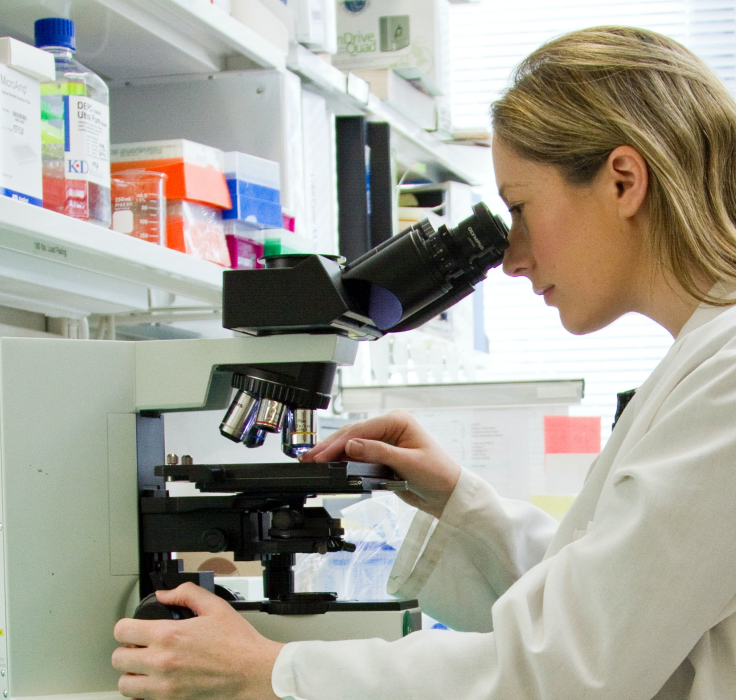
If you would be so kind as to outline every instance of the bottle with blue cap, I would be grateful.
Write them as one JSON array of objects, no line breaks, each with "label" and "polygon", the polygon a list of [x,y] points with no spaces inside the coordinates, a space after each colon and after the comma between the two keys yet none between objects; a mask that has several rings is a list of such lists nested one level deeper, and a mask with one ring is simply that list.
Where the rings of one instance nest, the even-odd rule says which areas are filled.
[{"label": "bottle with blue cap", "polygon": [[100,77],[74,59],[75,45],[74,21],[61,18],[45,18],[35,22],[35,46],[53,54],[56,66],[56,80],[41,85],[42,148],[43,160],[43,207],[109,228],[111,220],[110,179],[109,93],[106,85]]}]

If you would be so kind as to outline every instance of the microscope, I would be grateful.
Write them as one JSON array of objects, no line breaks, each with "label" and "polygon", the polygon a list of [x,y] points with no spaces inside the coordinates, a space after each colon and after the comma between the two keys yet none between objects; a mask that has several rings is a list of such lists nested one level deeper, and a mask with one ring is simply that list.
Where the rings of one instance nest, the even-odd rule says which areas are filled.
[{"label": "microscope", "polygon": [[[166,460],[163,417],[171,411],[224,410],[220,431],[223,437],[255,450],[267,440],[279,440],[284,453],[294,459],[316,442],[316,411],[328,408],[336,367],[354,362],[358,342],[417,327],[469,294],[491,268],[500,264],[507,244],[505,224],[479,203],[471,216],[452,229],[422,221],[347,265],[338,257],[287,255],[266,259],[266,269],[224,272],[222,325],[241,334],[234,338],[129,342],[0,338],[0,690],[4,697],[31,697],[115,693],[118,675],[108,662],[115,647],[111,629],[120,617],[182,619],[193,614],[187,609],[162,606],[153,592],[190,580],[222,596],[263,634],[282,641],[368,637],[398,638],[419,627],[417,601],[360,602],[336,600],[333,592],[295,593],[292,568],[296,554],[351,551],[340,522],[322,508],[306,505],[309,497],[330,494],[363,494],[379,490],[400,490],[407,486],[383,465],[337,462],[327,463],[197,464],[188,458]],[[213,572],[183,572],[179,552],[231,552],[238,561],[259,561],[263,564],[265,601],[249,602],[215,583]],[[199,495],[174,497],[165,488],[172,481],[192,482]]]},{"label": "microscope", "polygon": [[[195,465],[191,463],[155,466],[154,478],[193,482],[201,494],[232,493],[236,496],[160,497],[164,489],[141,491],[142,571],[149,572],[149,582],[142,576],[141,593],[146,595],[135,615],[144,619],[190,616],[190,611],[168,608],[158,603],[150,586],[169,589],[189,579],[225,596],[239,611],[268,613],[264,615],[244,615],[265,635],[277,639],[279,633],[270,626],[276,615],[291,615],[289,638],[310,638],[298,628],[306,616],[353,610],[401,613],[385,615],[388,627],[381,636],[397,637],[421,624],[416,601],[388,601],[369,603],[337,600],[334,592],[295,593],[292,569],[296,554],[353,551],[356,547],[342,538],[343,530],[324,508],[306,507],[307,498],[314,495],[359,493],[407,488],[385,466],[354,463],[295,463],[289,464]],[[347,266],[337,257],[310,255],[284,255],[267,258],[265,270],[226,271],[223,292],[223,326],[255,337],[301,333],[339,335],[353,342],[418,327],[471,292],[490,267],[500,263],[506,244],[505,225],[481,203],[456,229],[435,228],[426,220],[372,250]],[[234,396],[219,429],[224,437],[254,449],[263,444],[268,435],[280,433],[283,453],[295,458],[315,445],[316,410],[328,408],[336,366],[334,362],[284,363],[220,365],[218,371],[231,373]],[[224,590],[215,588],[211,575],[182,573],[179,560],[170,560],[170,552],[203,551],[213,552],[232,551],[236,561],[259,559],[263,566],[265,602],[253,603],[236,600]],[[356,633],[355,622],[347,616],[327,614],[321,622],[321,638],[348,638]]]}]

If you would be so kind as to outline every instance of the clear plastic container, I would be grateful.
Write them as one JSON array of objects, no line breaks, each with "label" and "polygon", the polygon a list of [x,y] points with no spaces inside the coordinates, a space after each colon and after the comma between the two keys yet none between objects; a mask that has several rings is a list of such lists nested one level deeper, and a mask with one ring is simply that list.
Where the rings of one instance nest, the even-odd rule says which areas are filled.
[{"label": "clear plastic container", "polygon": [[167,200],[166,246],[170,248],[230,268],[230,256],[224,233],[221,208],[186,200]]},{"label": "clear plastic container", "polygon": [[46,208],[109,228],[111,221],[110,177],[109,96],[108,88],[101,78],[74,59],[75,44],[74,22],[59,18],[46,18],[35,22],[36,46],[52,54],[56,65],[56,81],[41,84],[41,97],[43,182],[43,204]]}]

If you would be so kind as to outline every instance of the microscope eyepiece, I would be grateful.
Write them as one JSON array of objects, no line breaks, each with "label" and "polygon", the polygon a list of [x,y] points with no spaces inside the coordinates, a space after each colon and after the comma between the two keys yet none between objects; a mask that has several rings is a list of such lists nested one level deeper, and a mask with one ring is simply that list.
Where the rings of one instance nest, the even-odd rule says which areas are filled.
[{"label": "microscope eyepiece", "polygon": [[488,270],[500,264],[508,244],[506,225],[499,217],[492,215],[484,203],[474,205],[472,215],[453,228],[443,225],[436,229],[427,218],[368,252],[348,265],[342,275],[342,282],[380,331],[395,332],[415,328],[448,308],[473,291],[475,284],[484,279]]}]

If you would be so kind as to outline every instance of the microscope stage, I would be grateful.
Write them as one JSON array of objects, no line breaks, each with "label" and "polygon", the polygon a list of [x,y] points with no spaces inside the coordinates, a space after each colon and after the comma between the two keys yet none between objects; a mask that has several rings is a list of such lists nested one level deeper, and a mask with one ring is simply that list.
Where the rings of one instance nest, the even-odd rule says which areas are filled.
[{"label": "microscope stage", "polygon": [[192,481],[201,492],[258,494],[275,497],[292,494],[340,494],[365,493],[377,490],[405,490],[406,482],[400,481],[389,467],[384,465],[353,462],[301,463],[280,463],[199,465],[163,465],[155,467],[155,475],[164,477],[169,481]]}]

